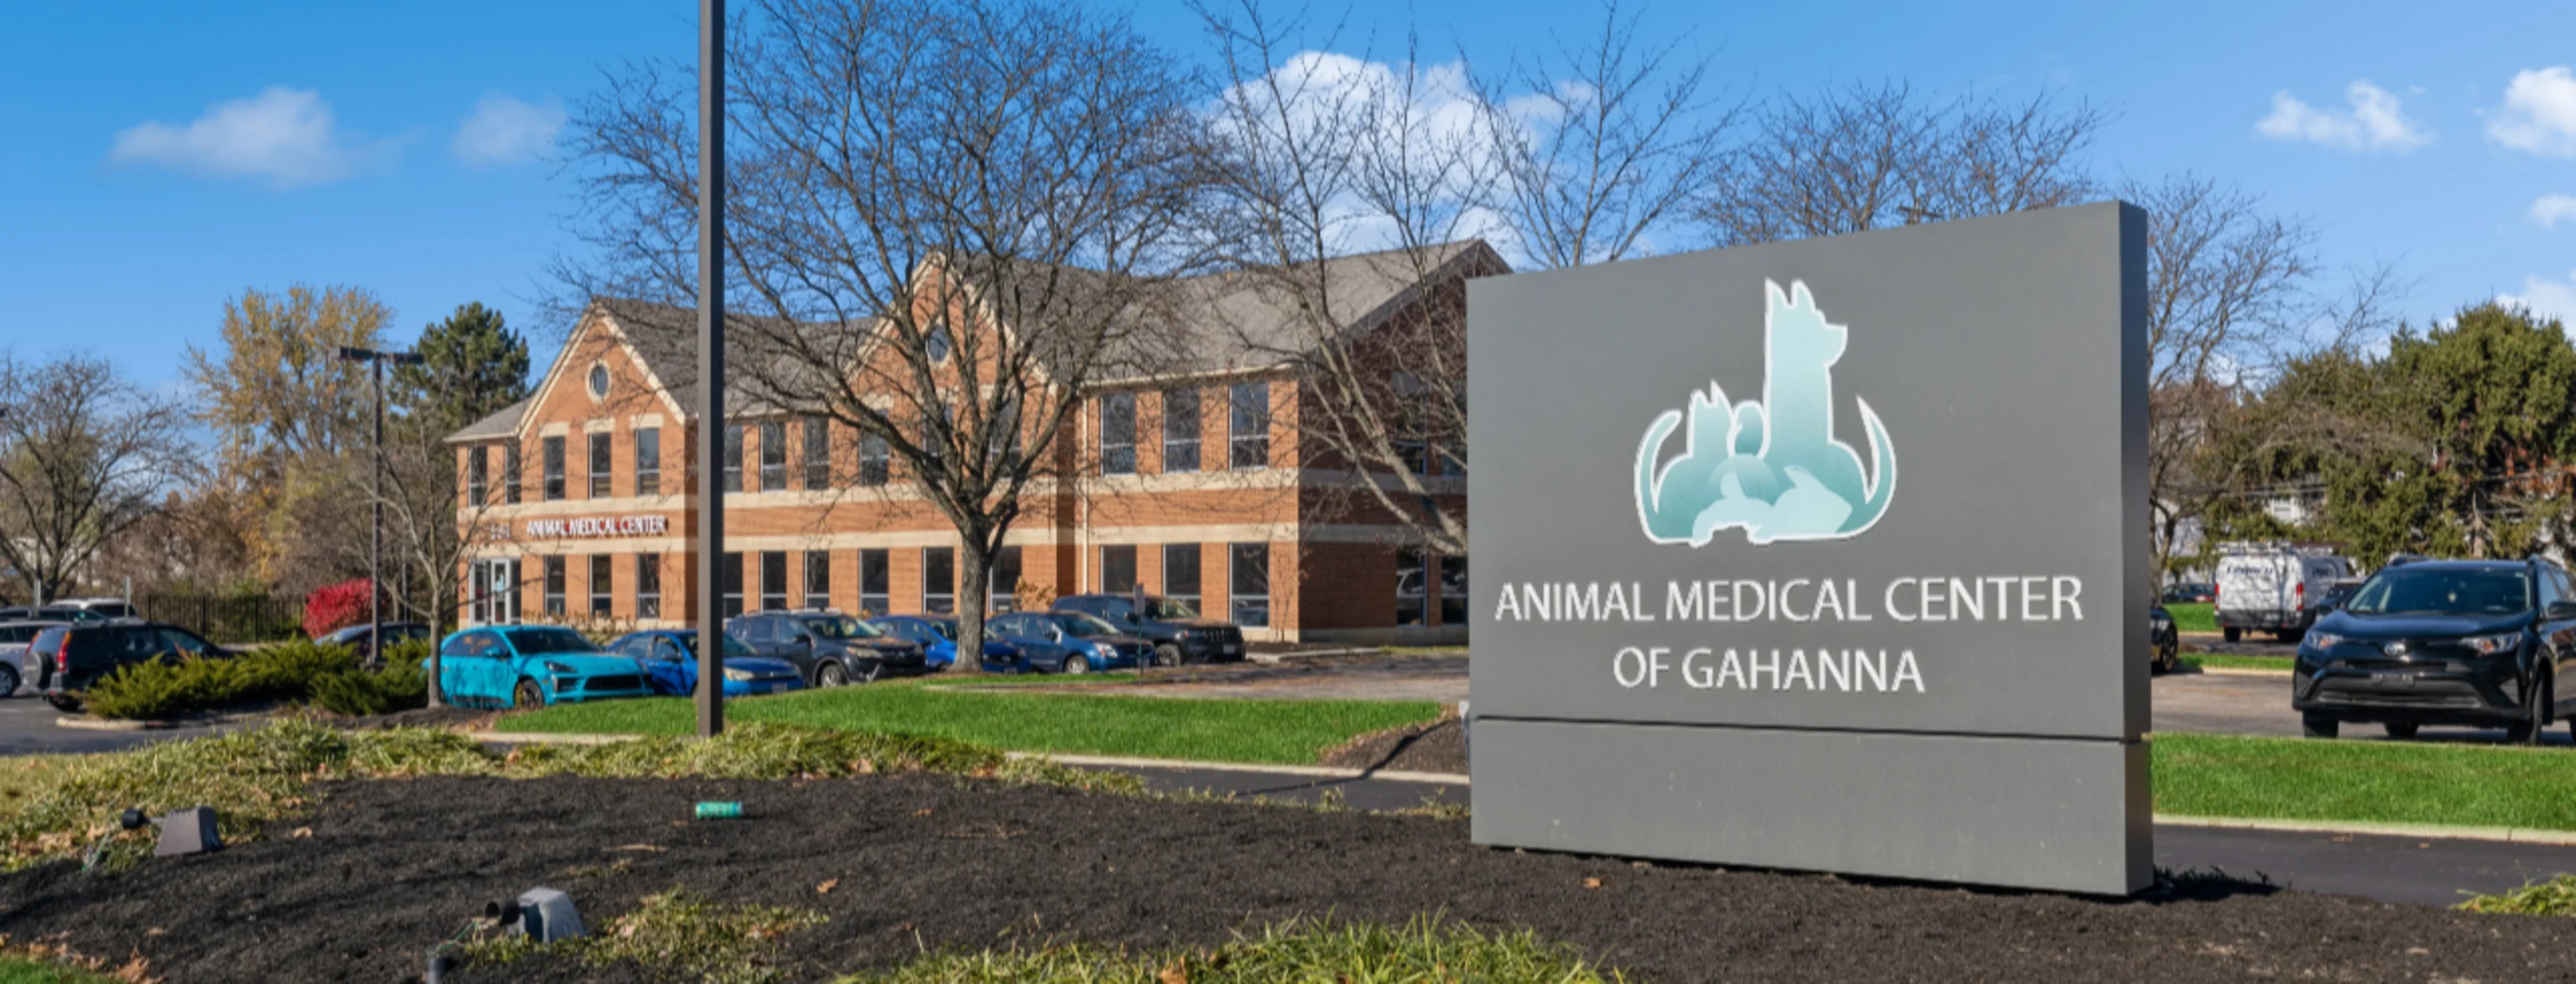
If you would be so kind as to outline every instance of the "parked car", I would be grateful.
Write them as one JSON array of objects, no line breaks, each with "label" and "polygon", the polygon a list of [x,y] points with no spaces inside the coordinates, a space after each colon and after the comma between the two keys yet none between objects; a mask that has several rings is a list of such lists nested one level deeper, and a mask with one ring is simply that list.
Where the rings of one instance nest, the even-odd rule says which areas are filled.
[{"label": "parked car", "polygon": [[2215,585],[2207,583],[2180,583],[2167,588],[2162,599],[2164,603],[2209,603],[2215,601],[2216,591]]},{"label": "parked car", "polygon": [[643,668],[632,658],[608,654],[580,633],[560,626],[512,625],[479,627],[450,634],[440,643],[440,689],[450,703],[467,707],[516,708],[650,695]]},{"label": "parked car", "polygon": [[1159,595],[1082,594],[1058,598],[1052,607],[1059,611],[1077,611],[1104,620],[1123,633],[1148,640],[1153,646],[1153,664],[1161,666],[1240,660],[1246,655],[1241,630],[1231,623],[1203,618],[1186,603]]},{"label": "parked car", "polygon": [[[315,642],[348,646],[362,659],[372,659],[375,654],[374,640],[370,636],[369,625],[363,623],[338,629],[319,638]],[[409,641],[435,639],[434,629],[426,624],[411,622],[383,622],[381,635],[388,646],[397,646]]]},{"label": "parked car", "polygon": [[43,629],[30,641],[27,658],[38,672],[38,686],[50,704],[66,712],[79,709],[84,691],[98,678],[122,666],[148,662],[175,662],[183,657],[228,658],[232,652],[209,643],[186,629],[166,624],[139,622],[110,624],[101,622],[58,625]]},{"label": "parked car", "polygon": [[126,599],[119,597],[62,598],[48,607],[76,609],[87,612],[108,620],[127,619],[139,619],[143,616]]},{"label": "parked car", "polygon": [[1131,668],[1152,657],[1152,643],[1142,638],[1124,634],[1108,622],[1074,610],[1005,614],[987,622],[988,631],[1014,647],[1021,656],[1012,668],[1022,672],[1044,672],[1078,674],[1120,668]]},{"label": "parked car", "polygon": [[2321,614],[2320,604],[2335,582],[2354,577],[2352,562],[2321,546],[2263,543],[2226,546],[2219,561],[2214,617],[2227,641],[2236,642],[2248,631],[2272,631],[2282,642],[2296,641]]},{"label": "parked car", "polygon": [[[696,630],[652,630],[629,633],[610,643],[608,651],[634,659],[645,669],[651,689],[658,694],[685,696],[695,694],[699,677]],[[803,677],[793,663],[759,656],[742,641],[727,634],[723,638],[723,696],[730,698],[790,691],[803,688]]]},{"label": "parked car", "polygon": [[2522,561],[2400,561],[2366,579],[2347,603],[2320,619],[2298,647],[2291,700],[2309,737],[2335,737],[2343,723],[2379,723],[2391,737],[2413,737],[2424,725],[2502,726],[2514,743],[2535,743],[2569,698],[2555,686],[2555,677],[2576,655],[2576,588],[2559,565],[2538,557]]},{"label": "parked car", "polygon": [[[949,669],[956,662],[959,619],[953,616],[927,615],[888,615],[869,620],[869,624],[891,637],[916,643],[923,647],[925,666],[934,671]],[[992,631],[988,620],[983,650],[983,662],[1010,666],[1018,661],[1018,651],[1010,644],[998,639]]]},{"label": "parked car", "polygon": [[2159,605],[2151,608],[2149,615],[2149,632],[2150,674],[2174,671],[2179,668],[2178,645],[2178,633],[2175,621],[2164,607]]},{"label": "parked car", "polygon": [[0,609],[0,622],[35,621],[75,624],[103,624],[111,620],[109,616],[89,609],[71,605],[49,604],[37,607],[17,606]]},{"label": "parked car", "polygon": [[809,686],[824,687],[871,682],[886,672],[925,672],[925,657],[922,645],[890,637],[856,617],[836,612],[806,611],[763,611],[738,616],[726,622],[725,633],[742,639],[757,655],[786,661],[796,666]]},{"label": "parked car", "polygon": [[0,698],[14,696],[24,682],[35,679],[37,675],[28,656],[32,641],[42,630],[63,625],[59,622],[12,621],[0,623]]}]

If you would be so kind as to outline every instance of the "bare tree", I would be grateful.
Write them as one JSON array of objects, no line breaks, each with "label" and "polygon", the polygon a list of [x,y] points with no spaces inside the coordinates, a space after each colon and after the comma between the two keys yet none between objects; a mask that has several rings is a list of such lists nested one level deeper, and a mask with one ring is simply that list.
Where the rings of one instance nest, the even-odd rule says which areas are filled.
[{"label": "bare tree", "polygon": [[1961,218],[2078,203],[2099,192],[2079,160],[2107,118],[2086,105],[2062,106],[2043,95],[2018,104],[1970,95],[1943,102],[1924,101],[1902,82],[1779,97],[1753,117],[1751,138],[1739,146],[1701,213],[1717,245],[1726,246],[1841,234],[1916,222]]},{"label": "bare tree", "polygon": [[52,598],[72,586],[103,547],[152,513],[187,446],[182,431],[185,419],[176,406],[121,378],[108,361],[70,354],[32,365],[0,350],[0,424],[0,559],[20,573],[30,590]]},{"label": "bare tree", "polygon": [[[1037,481],[1056,474],[1088,381],[1113,371],[1145,372],[1165,329],[1157,287],[1191,268],[1196,256],[1177,235],[1198,186],[1202,156],[1185,73],[1122,18],[1034,0],[768,0],[735,37],[729,64],[732,176],[727,231],[740,354],[731,357],[745,402],[792,414],[821,416],[886,445],[917,489],[960,533],[961,652],[980,649],[989,564]],[[679,300],[689,295],[695,186],[690,74],[683,64],[633,66],[580,108],[570,137],[589,201],[589,238],[608,257],[602,269],[568,273],[583,294]],[[685,384],[694,367],[680,366],[665,381]]]}]

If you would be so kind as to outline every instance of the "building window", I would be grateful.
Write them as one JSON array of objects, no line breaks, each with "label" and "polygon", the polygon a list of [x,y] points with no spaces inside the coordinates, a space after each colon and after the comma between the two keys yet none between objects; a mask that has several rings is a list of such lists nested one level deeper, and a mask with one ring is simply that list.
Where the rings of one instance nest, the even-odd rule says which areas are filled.
[{"label": "building window", "polygon": [[803,607],[810,609],[826,609],[830,607],[830,566],[829,553],[825,551],[806,551],[803,556],[804,594]]},{"label": "building window", "polygon": [[761,553],[761,605],[764,610],[782,610],[788,607],[788,592],[787,557],[786,552],[773,551]]},{"label": "building window", "polygon": [[639,496],[659,495],[659,471],[661,456],[658,428],[641,428],[634,431],[635,449],[635,494]]},{"label": "building window", "polygon": [[743,487],[744,428],[740,425],[729,425],[725,431],[722,465],[721,490],[725,492],[741,492]]},{"label": "building window", "polygon": [[858,483],[863,486],[881,486],[887,483],[890,473],[890,450],[884,437],[873,434],[862,435],[859,444]]},{"label": "building window", "polygon": [[1102,547],[1101,591],[1111,594],[1127,594],[1133,592],[1138,584],[1136,558],[1137,550],[1134,545],[1110,545]]},{"label": "building window", "polygon": [[743,558],[740,552],[725,552],[719,565],[720,609],[722,617],[729,618],[739,615],[744,611],[743,590]]},{"label": "building window", "polygon": [[590,556],[589,571],[589,614],[596,619],[610,617],[613,611],[612,578],[613,557],[605,553]]},{"label": "building window", "polygon": [[1229,545],[1229,599],[1232,622],[1245,627],[1266,627],[1270,624],[1269,551],[1267,543],[1239,543]]},{"label": "building window", "polygon": [[503,467],[504,499],[506,504],[519,504],[522,500],[522,450],[518,441],[514,439],[503,447],[504,461]]},{"label": "building window", "polygon": [[471,507],[481,507],[487,504],[489,472],[489,449],[482,446],[472,446],[468,449],[468,462],[467,501]]},{"label": "building window", "polygon": [[1443,556],[1440,560],[1440,622],[1444,625],[1465,625],[1468,620],[1468,558],[1461,556]]},{"label": "building window", "polygon": [[1005,613],[1018,610],[1017,594],[1022,576],[1021,549],[1015,546],[1004,546],[997,551],[988,570],[988,610],[997,613]]},{"label": "building window", "polygon": [[1101,470],[1103,475],[1127,475],[1136,473],[1135,426],[1136,403],[1134,393],[1118,392],[1107,394],[1101,398]]},{"label": "building window", "polygon": [[1421,547],[1403,546],[1396,550],[1396,624],[1400,626],[1419,626],[1424,624],[1427,596],[1425,554]]},{"label": "building window", "polygon": [[949,615],[955,612],[955,586],[954,547],[934,547],[922,549],[923,611],[928,614]]},{"label": "building window", "polygon": [[934,324],[924,338],[924,353],[932,364],[944,363],[953,349],[952,339],[945,323]]},{"label": "building window", "polygon": [[818,492],[829,487],[830,467],[829,419],[821,417],[805,418],[803,441],[803,473],[805,489]]},{"label": "building window", "polygon": [[543,499],[547,501],[562,500],[566,495],[565,462],[565,440],[560,435],[542,438]]},{"label": "building window", "polygon": [[1229,396],[1229,466],[1237,470],[1266,468],[1269,464],[1269,390],[1266,382],[1252,382],[1232,385]]},{"label": "building window", "polygon": [[589,498],[598,499],[612,497],[612,434],[605,432],[595,432],[588,435],[589,445],[588,467],[589,489]]},{"label": "building window", "polygon": [[1163,593],[1197,610],[1202,593],[1202,552],[1199,543],[1167,544],[1162,549],[1163,577]]},{"label": "building window", "polygon": [[605,398],[610,384],[610,373],[604,364],[595,363],[589,370],[587,382],[590,395],[595,399]]},{"label": "building window", "polygon": [[1195,472],[1200,469],[1200,441],[1201,425],[1198,389],[1177,389],[1163,393],[1163,473]]},{"label": "building window", "polygon": [[776,421],[768,421],[760,424],[761,461],[760,478],[762,492],[786,489],[786,465],[787,459],[784,435],[784,423]]},{"label": "building window", "polygon": [[890,613],[890,592],[889,551],[882,549],[864,549],[859,551],[859,610],[863,617],[881,616]]},{"label": "building window", "polygon": [[561,556],[548,556],[543,559],[543,589],[542,610],[547,616],[560,617],[566,615],[566,571],[565,558]]},{"label": "building window", "polygon": [[635,566],[635,618],[640,619],[658,619],[661,613],[660,606],[661,555],[657,554],[637,554]]}]

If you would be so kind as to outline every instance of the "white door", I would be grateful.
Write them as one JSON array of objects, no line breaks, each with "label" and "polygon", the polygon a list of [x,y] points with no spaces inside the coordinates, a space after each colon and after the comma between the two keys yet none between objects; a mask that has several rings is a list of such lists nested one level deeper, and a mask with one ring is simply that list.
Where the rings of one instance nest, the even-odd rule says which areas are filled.
[{"label": "white door", "polygon": [[484,559],[471,564],[472,588],[471,620],[478,625],[507,624],[518,622],[520,613],[519,561],[514,559]]}]

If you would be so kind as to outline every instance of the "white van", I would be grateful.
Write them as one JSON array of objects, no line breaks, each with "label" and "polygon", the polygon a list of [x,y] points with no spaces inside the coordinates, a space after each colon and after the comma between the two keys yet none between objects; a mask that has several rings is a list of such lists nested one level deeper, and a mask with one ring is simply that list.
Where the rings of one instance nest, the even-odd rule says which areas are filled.
[{"label": "white van", "polygon": [[2217,566],[2215,619],[2228,642],[2238,641],[2246,631],[2271,631],[2284,642],[2297,640],[2321,614],[2336,582],[2355,576],[2352,561],[2323,546],[2273,543],[2225,545]]}]

